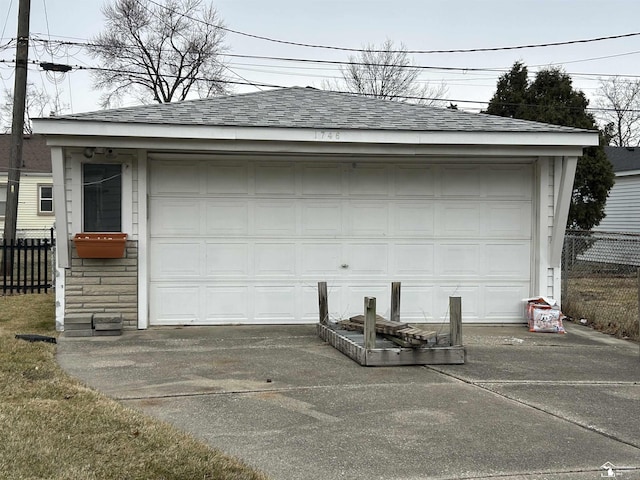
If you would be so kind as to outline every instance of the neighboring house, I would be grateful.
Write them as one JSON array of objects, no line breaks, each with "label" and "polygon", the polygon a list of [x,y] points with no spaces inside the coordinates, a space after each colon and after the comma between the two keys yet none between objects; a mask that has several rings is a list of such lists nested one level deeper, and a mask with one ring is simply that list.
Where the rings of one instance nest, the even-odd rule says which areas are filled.
[{"label": "neighboring house", "polygon": [[615,183],[610,191],[605,208],[605,217],[594,230],[599,231],[634,233],[640,234],[640,147],[605,147],[605,153],[612,164],[615,175]]},{"label": "neighboring house", "polygon": [[598,226],[591,229],[597,233],[591,235],[593,243],[588,249],[579,255],[577,259],[592,262],[634,266],[640,266],[640,210],[640,147],[604,147],[606,155],[611,162],[615,173],[615,183],[609,193],[605,207],[605,216]]},{"label": "neighboring house", "polygon": [[[17,225],[17,237],[30,237],[49,238],[50,230],[55,221],[53,201],[53,187],[51,163],[51,152],[43,135],[26,135],[23,139],[22,164],[18,202]],[[10,164],[11,134],[1,134],[0,139],[0,232],[3,232],[7,190],[8,172]]]},{"label": "neighboring house", "polygon": [[[317,281],[328,282],[330,317],[336,319],[362,313],[364,296],[377,296],[379,314],[388,312],[391,281],[402,281],[401,316],[406,321],[446,322],[449,296],[462,296],[464,322],[522,323],[522,299],[536,294],[559,298],[561,253],[576,163],[585,146],[598,144],[598,132],[296,87],[247,94],[36,119],[34,129],[45,135],[52,152],[54,182],[66,187],[53,191],[57,214],[58,262],[62,272],[58,285],[57,327],[63,328],[65,315],[76,312],[121,312],[130,326],[236,324],[311,323],[318,321]],[[122,231],[129,235],[125,259],[80,259],[71,238],[80,231]]]}]

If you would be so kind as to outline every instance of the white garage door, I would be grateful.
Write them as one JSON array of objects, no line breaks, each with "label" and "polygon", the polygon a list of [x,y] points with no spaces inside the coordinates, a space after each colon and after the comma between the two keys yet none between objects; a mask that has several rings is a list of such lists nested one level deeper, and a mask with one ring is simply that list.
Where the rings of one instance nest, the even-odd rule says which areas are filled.
[{"label": "white garage door", "polygon": [[180,161],[156,160],[150,162],[150,321],[151,325],[316,322],[318,318],[317,281],[328,282],[330,316],[335,319],[362,313],[364,296],[376,296],[379,314],[388,314],[391,281],[402,281],[401,320],[439,322],[448,317],[448,296],[462,296],[464,322],[521,322],[521,299],[529,296],[531,271],[532,165],[386,164],[362,161],[332,162],[320,158],[312,161],[208,160]]}]

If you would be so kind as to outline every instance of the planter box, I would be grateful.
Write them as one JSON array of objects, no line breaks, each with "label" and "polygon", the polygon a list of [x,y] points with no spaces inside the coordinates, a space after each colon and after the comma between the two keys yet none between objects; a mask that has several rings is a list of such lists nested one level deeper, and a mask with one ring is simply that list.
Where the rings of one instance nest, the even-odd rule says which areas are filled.
[{"label": "planter box", "polygon": [[75,235],[73,239],[79,258],[97,258],[101,259],[116,258],[124,258],[127,236],[125,233],[79,233]]}]

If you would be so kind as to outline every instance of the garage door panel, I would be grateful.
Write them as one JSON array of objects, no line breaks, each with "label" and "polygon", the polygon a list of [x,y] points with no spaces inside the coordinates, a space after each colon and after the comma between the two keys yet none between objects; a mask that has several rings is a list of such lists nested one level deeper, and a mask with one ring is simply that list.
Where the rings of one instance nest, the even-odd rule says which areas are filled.
[{"label": "garage door panel", "polygon": [[248,279],[250,277],[249,258],[249,245],[246,241],[236,243],[206,243],[206,277],[243,277]]},{"label": "garage door panel", "polygon": [[272,201],[254,202],[254,213],[255,217],[253,221],[255,235],[259,236],[264,235],[285,236],[289,237],[297,234],[297,227],[296,206],[294,201]]},{"label": "garage door panel", "polygon": [[403,278],[415,276],[422,278],[432,278],[435,272],[434,257],[434,243],[395,244],[393,248],[394,256],[392,274],[399,278]]},{"label": "garage door panel", "polygon": [[[180,199],[168,197],[170,198],[159,198],[153,199],[150,203],[150,211],[152,212],[150,224],[150,235],[155,236],[171,235],[190,236],[199,235],[201,228],[201,202],[197,199]],[[160,214],[154,214],[157,212],[163,212]]]},{"label": "garage door panel", "polygon": [[180,285],[170,284],[158,284],[152,286],[150,292],[150,314],[156,324],[174,324],[178,323],[183,324],[196,323],[202,320],[202,316],[200,311],[201,301],[200,295],[201,287],[196,284],[184,284]]},{"label": "garage door panel", "polygon": [[447,202],[440,205],[438,209],[438,223],[441,228],[439,231],[440,236],[451,237],[473,238],[480,236],[481,224],[481,205],[477,203],[465,202]]},{"label": "garage door panel", "polygon": [[285,285],[265,286],[259,285],[254,288],[254,310],[253,315],[258,323],[293,323],[297,317],[296,300],[297,296],[295,287]]},{"label": "garage door panel", "polygon": [[176,195],[187,195],[191,196],[200,194],[200,182],[201,176],[200,164],[197,162],[154,162],[154,167],[151,171],[150,178],[150,191],[152,195],[159,195],[163,194]]},{"label": "garage door panel", "polygon": [[251,319],[250,310],[251,300],[250,302],[249,287],[245,286],[211,286],[206,288],[205,293],[205,314],[206,320],[215,323],[226,323],[245,322]]},{"label": "garage door panel", "polygon": [[485,263],[484,270],[486,277],[514,278],[512,279],[529,280],[530,262],[530,247],[528,243],[522,242],[520,244],[508,243],[492,243],[485,246],[482,257]]},{"label": "garage door panel", "polygon": [[154,242],[150,248],[150,258],[152,259],[150,269],[150,277],[152,281],[156,280],[185,279],[191,278],[192,279],[201,278],[204,272],[203,266],[204,264],[203,243],[198,241],[159,239]]},{"label": "garage door panel", "polygon": [[377,196],[388,195],[389,189],[389,178],[386,166],[382,165],[369,165],[358,163],[354,163],[349,171],[349,194],[354,196],[363,195]]},{"label": "garage door panel", "polygon": [[342,244],[333,242],[334,243],[303,243],[300,245],[301,253],[301,274],[305,277],[315,278],[319,281],[324,281],[328,276],[331,277],[341,274],[341,266],[343,262],[343,248]]},{"label": "garage door panel", "polygon": [[302,165],[302,195],[341,195],[343,190],[342,179],[342,164],[330,164],[326,165]]},{"label": "garage door panel", "polygon": [[480,276],[480,261],[481,245],[477,243],[442,243],[436,245],[435,253],[436,257],[436,275],[442,277],[458,277],[462,279]]},{"label": "garage door panel", "polygon": [[249,193],[249,181],[248,164],[242,164],[227,165],[213,164],[207,165],[206,186],[206,193],[216,195],[226,194],[245,195]]},{"label": "garage door panel", "polygon": [[428,202],[417,200],[411,203],[399,202],[394,203],[389,207],[391,208],[392,228],[390,234],[399,237],[422,237],[429,238],[433,236],[435,232],[434,227],[435,222],[433,201]]},{"label": "garage door panel", "polygon": [[350,203],[349,208],[349,232],[355,236],[386,236],[389,231],[388,221],[389,211],[389,206],[387,202],[365,201],[355,201]]},{"label": "garage door panel", "polygon": [[389,245],[381,243],[377,244],[363,243],[355,243],[347,246],[346,263],[349,276],[363,275],[386,276],[388,272],[388,267]]},{"label": "garage door panel", "polygon": [[280,164],[258,165],[255,168],[255,190],[256,194],[291,195],[296,194],[295,170],[294,165],[291,163],[284,165]]},{"label": "garage door panel", "polygon": [[253,256],[254,260],[254,273],[256,277],[267,276],[288,276],[295,277],[296,273],[296,243],[255,243]]},{"label": "garage door panel", "polygon": [[312,201],[305,200],[301,204],[302,213],[301,218],[301,233],[303,237],[310,236],[337,236],[343,234],[343,210],[341,202],[321,199]]},{"label": "garage door panel", "polygon": [[204,201],[204,210],[206,213],[206,220],[204,234],[217,236],[226,235],[235,236],[249,234],[249,206],[247,201],[242,199],[234,200],[226,200],[212,199]]},{"label": "garage door panel", "polygon": [[482,181],[483,177],[482,170],[477,166],[443,166],[441,173],[441,183],[440,181],[441,195],[444,197],[480,197],[482,190]]},{"label": "garage door panel", "polygon": [[433,166],[398,166],[395,171],[395,194],[399,197],[405,196],[432,197],[435,193],[435,179]]},{"label": "garage door panel", "polygon": [[505,198],[530,200],[532,196],[531,170],[529,165],[519,165],[515,166],[488,166],[485,170],[486,196],[492,198]]},{"label": "garage door panel", "polygon": [[485,316],[496,321],[511,321],[524,319],[522,299],[529,297],[529,284],[524,282],[517,284],[510,282],[502,284],[489,284],[484,287],[485,295]]},{"label": "garage door panel", "polygon": [[401,287],[401,294],[400,311],[401,321],[406,322],[433,322],[436,318],[434,311],[434,297],[435,287],[431,285],[412,285],[405,282]]},{"label": "garage door panel", "polygon": [[496,204],[496,202],[484,205],[482,216],[482,220],[483,236],[489,237],[531,239],[532,218],[531,215],[531,204],[526,202],[518,202],[507,204],[502,203]]}]

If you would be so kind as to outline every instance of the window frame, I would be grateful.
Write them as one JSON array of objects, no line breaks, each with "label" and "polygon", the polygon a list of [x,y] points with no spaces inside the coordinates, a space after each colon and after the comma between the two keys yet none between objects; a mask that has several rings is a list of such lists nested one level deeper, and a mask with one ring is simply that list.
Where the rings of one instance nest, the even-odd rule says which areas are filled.
[{"label": "window frame", "polygon": [[80,167],[80,176],[81,180],[80,191],[82,206],[80,217],[81,225],[81,231],[86,232],[110,231],[111,230],[87,230],[85,223],[86,206],[85,189],[85,165],[100,166],[98,165],[116,166],[120,168],[120,229],[111,231],[114,233],[119,232],[124,232],[124,214],[123,216],[125,197],[124,193],[125,189],[125,177],[124,179],[125,164],[119,162],[99,161],[93,162],[81,162]]},{"label": "window frame", "polygon": [[[42,216],[52,216],[55,214],[55,210],[53,196],[53,183],[37,183],[37,199],[38,203],[37,208],[37,215]],[[43,200],[51,202],[51,210],[42,210],[42,204]],[[51,188],[51,197],[43,197],[42,192],[43,188]]]}]

